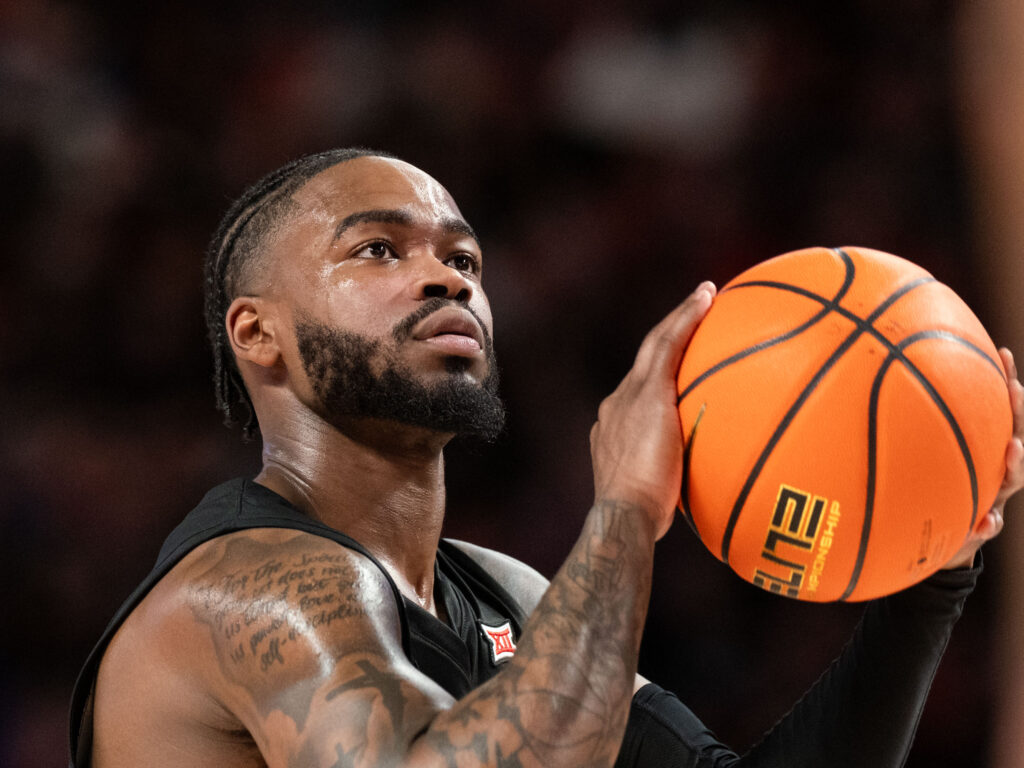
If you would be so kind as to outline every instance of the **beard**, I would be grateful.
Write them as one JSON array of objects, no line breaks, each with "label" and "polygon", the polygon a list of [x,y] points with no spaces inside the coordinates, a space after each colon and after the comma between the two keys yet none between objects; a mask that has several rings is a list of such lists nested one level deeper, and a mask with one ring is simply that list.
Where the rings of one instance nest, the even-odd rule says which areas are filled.
[{"label": "beard", "polygon": [[301,321],[296,328],[299,355],[318,401],[321,416],[336,426],[348,419],[378,419],[491,442],[497,438],[505,424],[505,409],[498,395],[498,372],[491,338],[482,322],[487,375],[480,383],[471,380],[465,373],[471,363],[465,358],[451,355],[445,359],[446,375],[437,382],[425,383],[417,379],[411,369],[397,359],[397,345],[410,338],[413,327],[430,314],[455,302],[435,297],[426,301],[420,308],[397,324],[391,334],[395,346],[311,320]]}]

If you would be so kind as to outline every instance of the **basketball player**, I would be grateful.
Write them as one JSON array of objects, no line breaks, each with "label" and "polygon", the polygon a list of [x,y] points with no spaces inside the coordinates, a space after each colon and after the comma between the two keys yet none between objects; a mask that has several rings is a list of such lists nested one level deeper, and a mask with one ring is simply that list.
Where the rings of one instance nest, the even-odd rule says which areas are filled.
[{"label": "basketball player", "polygon": [[335,151],[298,160],[252,187],[229,211],[208,253],[206,291],[219,401],[228,418],[263,436],[263,468],[254,479],[235,480],[214,488],[167,540],[154,570],[119,612],[80,676],[72,711],[72,765],[81,768],[307,766],[764,766],[898,766],[904,761],[939,657],[979,571],[974,558],[982,542],[1000,532],[1004,501],[1024,483],[1024,391],[1011,373],[1016,435],[1008,450],[1006,482],[979,532],[941,572],[908,591],[870,604],[854,638],[833,667],[760,744],[741,759],[721,744],[675,696],[636,676],[637,656],[648,603],[654,546],[674,519],[683,445],[675,405],[675,374],[689,336],[713,300],[714,286],[703,284],[648,334],[622,384],[601,406],[591,436],[595,496],[578,541],[550,584],[528,567],[496,552],[439,538],[445,505],[443,447],[456,434],[493,437],[502,426],[480,245],[449,194],[429,175],[395,158],[358,151]]}]

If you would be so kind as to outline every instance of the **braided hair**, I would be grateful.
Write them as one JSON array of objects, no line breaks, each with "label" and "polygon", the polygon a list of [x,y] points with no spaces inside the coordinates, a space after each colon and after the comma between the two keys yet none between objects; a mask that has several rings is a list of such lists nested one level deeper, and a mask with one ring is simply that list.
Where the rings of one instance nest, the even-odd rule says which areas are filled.
[{"label": "braided hair", "polygon": [[365,156],[393,158],[391,154],[362,148],[343,148],[301,157],[268,174],[247,189],[230,207],[220,222],[206,253],[204,268],[204,311],[214,362],[214,383],[216,402],[227,426],[241,425],[243,440],[253,439],[259,429],[252,401],[239,372],[225,326],[225,315],[232,301],[244,291],[260,260],[267,237],[296,204],[290,196],[313,176],[337,164]]}]

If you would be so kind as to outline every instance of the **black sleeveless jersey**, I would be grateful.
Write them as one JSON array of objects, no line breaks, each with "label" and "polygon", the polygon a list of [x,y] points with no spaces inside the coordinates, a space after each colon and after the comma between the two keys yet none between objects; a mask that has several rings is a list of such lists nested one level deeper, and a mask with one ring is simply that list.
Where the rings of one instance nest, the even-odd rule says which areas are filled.
[{"label": "black sleeveless jersey", "polygon": [[493,676],[504,661],[511,656],[526,619],[520,606],[503,587],[472,558],[449,541],[441,540],[436,560],[435,581],[448,612],[450,626],[405,598],[379,561],[355,540],[306,516],[278,494],[250,480],[236,479],[213,488],[172,532],[162,546],[154,568],[117,611],[81,670],[72,697],[70,720],[71,768],[89,768],[92,739],[92,696],[101,659],[114,634],[154,585],[192,550],[215,537],[251,528],[278,528],[295,529],[330,539],[369,558],[383,573],[395,597],[401,625],[401,640],[404,654],[421,671],[458,699]]},{"label": "black sleeveless jersey", "polygon": [[[858,768],[904,765],[930,687],[954,625],[981,570],[980,563],[973,569],[941,571],[911,589],[869,603],[852,639],[832,666],[755,747],[741,757],[726,746],[674,695],[649,683],[633,697],[628,725],[615,768],[740,768],[789,768],[800,765]],[[87,661],[76,684],[71,709],[71,768],[90,768],[92,725],[91,700],[100,661],[114,633],[159,579],[196,546],[215,537],[243,529],[275,527],[301,530],[330,539],[367,557],[379,567],[389,582],[399,611],[403,651],[414,665],[458,698],[494,675],[520,636],[525,619],[520,607],[484,569],[450,542],[441,541],[434,578],[449,611],[450,627],[404,598],[387,572],[358,542],[305,516],[277,494],[251,481],[235,480],[213,489],[166,540],[153,571],[120,608]]]}]

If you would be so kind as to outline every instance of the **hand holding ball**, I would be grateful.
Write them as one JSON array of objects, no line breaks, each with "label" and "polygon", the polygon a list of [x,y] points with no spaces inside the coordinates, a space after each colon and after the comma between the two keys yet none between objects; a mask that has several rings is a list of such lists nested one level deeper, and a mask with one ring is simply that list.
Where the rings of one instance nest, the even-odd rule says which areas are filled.
[{"label": "hand holding ball", "polygon": [[996,497],[1004,473],[1004,453],[1013,428],[1005,374],[997,350],[977,318],[957,295],[918,266],[895,256],[862,248],[812,248],[778,256],[741,274],[724,287],[689,343],[678,377],[679,410],[686,442],[681,508],[706,546],[745,579],[772,592],[809,601],[864,600],[898,591],[932,574],[953,556]]}]

